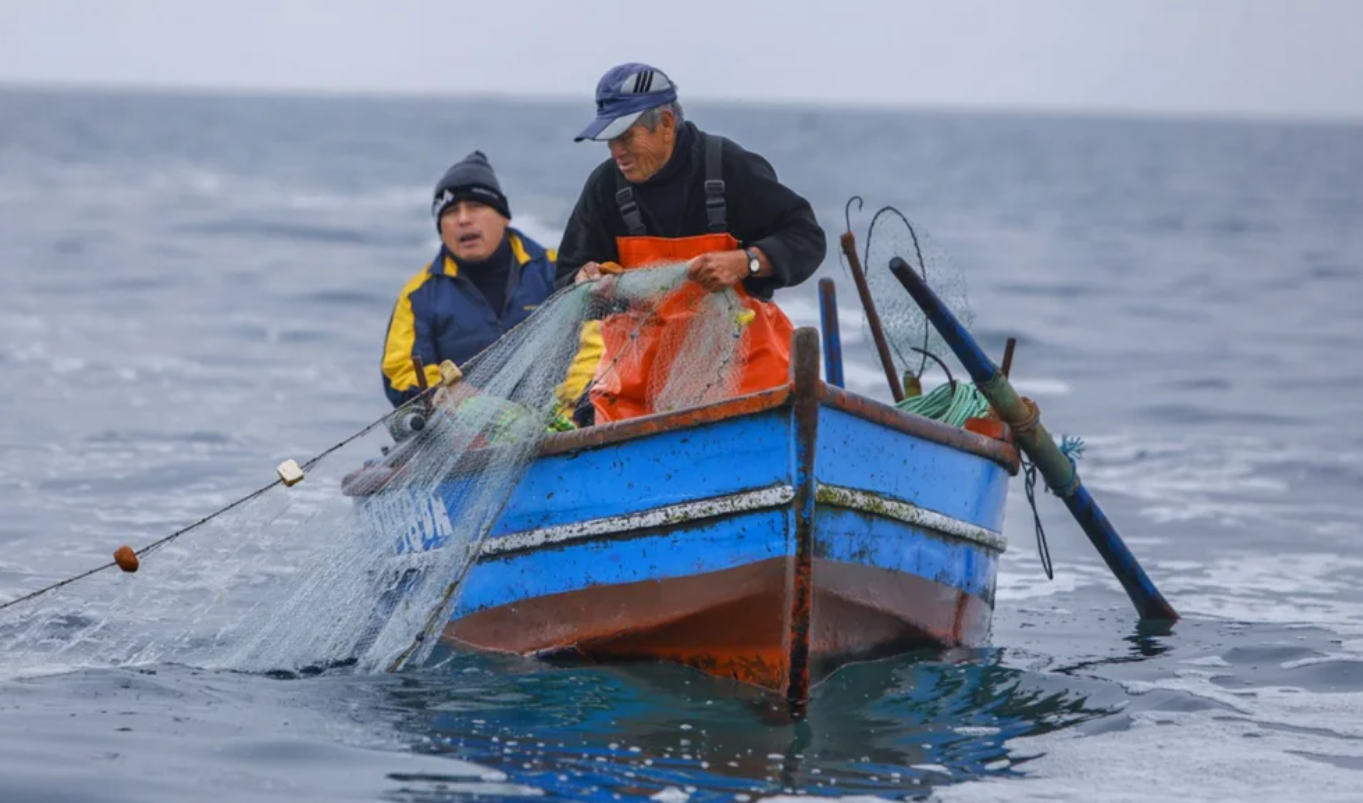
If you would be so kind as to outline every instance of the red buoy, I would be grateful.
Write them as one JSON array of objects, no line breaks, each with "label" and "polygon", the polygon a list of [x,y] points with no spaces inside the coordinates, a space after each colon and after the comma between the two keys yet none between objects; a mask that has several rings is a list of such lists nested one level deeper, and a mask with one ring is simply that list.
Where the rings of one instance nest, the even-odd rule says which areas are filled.
[{"label": "red buoy", "polygon": [[132,573],[137,571],[139,567],[139,559],[135,552],[127,545],[122,545],[113,554],[115,562],[124,572]]}]

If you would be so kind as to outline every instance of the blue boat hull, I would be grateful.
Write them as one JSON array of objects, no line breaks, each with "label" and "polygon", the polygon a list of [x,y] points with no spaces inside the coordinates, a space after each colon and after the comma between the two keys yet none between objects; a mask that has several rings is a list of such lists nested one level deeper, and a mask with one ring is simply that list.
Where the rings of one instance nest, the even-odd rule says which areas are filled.
[{"label": "blue boat hull", "polygon": [[[887,408],[819,381],[816,350],[811,361],[798,339],[791,385],[701,408],[554,435],[520,479],[467,577],[443,635],[454,642],[480,649],[544,655],[567,654],[605,661],[663,660],[680,663],[803,699],[811,686],[844,663],[927,645],[975,645],[988,639],[1009,476],[1017,471],[1017,453],[1010,444]],[[453,507],[461,480],[454,477],[441,486],[442,505]]]}]

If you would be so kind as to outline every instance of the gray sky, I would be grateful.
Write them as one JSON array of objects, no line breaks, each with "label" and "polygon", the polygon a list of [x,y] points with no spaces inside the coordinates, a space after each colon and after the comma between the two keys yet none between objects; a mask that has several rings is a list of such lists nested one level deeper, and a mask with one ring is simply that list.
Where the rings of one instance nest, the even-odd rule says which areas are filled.
[{"label": "gray sky", "polygon": [[1363,118],[1363,0],[836,0],[670,0],[666,2],[579,0],[220,0],[0,0],[0,81],[378,92],[432,92],[589,97],[598,76],[613,63],[639,59],[663,68],[679,84],[684,97],[927,106],[1034,108],[1064,110]]}]

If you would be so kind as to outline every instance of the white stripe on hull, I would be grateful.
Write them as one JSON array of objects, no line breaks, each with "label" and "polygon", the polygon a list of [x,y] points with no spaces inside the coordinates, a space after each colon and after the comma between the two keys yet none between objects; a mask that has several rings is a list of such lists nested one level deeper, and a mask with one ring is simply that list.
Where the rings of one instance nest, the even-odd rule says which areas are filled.
[{"label": "white stripe on hull", "polygon": [[[795,495],[792,485],[780,485],[761,489],[655,508],[645,511],[529,530],[490,539],[483,545],[480,555],[486,557],[569,542],[777,507],[790,503]],[[819,484],[816,493],[816,503],[883,516],[928,530],[944,537],[968,541],[1002,553],[1006,547],[1006,539],[1000,534],[976,525],[904,502],[882,498],[866,492],[837,486]]]},{"label": "white stripe on hull", "polygon": [[833,506],[886,517],[936,532],[942,535],[979,544],[993,550],[1001,552],[1006,549],[1006,539],[1000,534],[979,526],[907,503],[876,496],[863,491],[837,486],[820,484],[816,491],[816,502]]},{"label": "white stripe on hull", "polygon": [[490,539],[484,544],[481,554],[487,556],[576,540],[682,523],[736,513],[747,512],[780,506],[788,503],[795,497],[792,485],[781,485],[746,492],[665,506],[631,514],[590,520],[520,532]]}]

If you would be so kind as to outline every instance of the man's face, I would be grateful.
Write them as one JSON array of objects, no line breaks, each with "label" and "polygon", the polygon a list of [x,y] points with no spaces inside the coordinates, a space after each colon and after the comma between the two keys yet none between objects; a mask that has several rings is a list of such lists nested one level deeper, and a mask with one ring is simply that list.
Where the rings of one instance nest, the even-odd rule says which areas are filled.
[{"label": "man's face", "polygon": [[440,232],[441,240],[452,255],[459,261],[482,261],[491,256],[503,239],[509,221],[492,207],[475,201],[463,200],[445,209],[440,218]]},{"label": "man's face", "polygon": [[672,111],[664,111],[655,129],[651,131],[641,123],[636,123],[624,133],[608,142],[611,155],[624,177],[631,183],[641,183],[655,175],[666,163],[672,154],[676,139],[676,119]]}]

